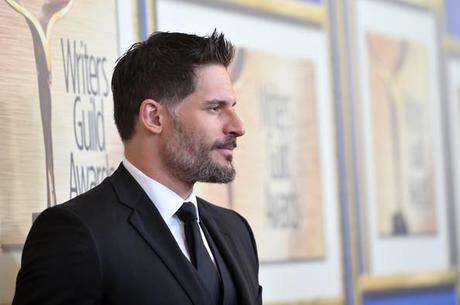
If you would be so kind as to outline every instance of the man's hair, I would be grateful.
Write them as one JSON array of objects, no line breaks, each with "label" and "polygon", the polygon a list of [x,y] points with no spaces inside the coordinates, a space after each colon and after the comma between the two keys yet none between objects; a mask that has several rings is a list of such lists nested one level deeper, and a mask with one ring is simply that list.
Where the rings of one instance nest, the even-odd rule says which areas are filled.
[{"label": "man's hair", "polygon": [[234,47],[222,34],[215,31],[209,36],[203,37],[191,34],[167,32],[155,32],[145,41],[136,43],[122,56],[118,59],[113,74],[111,83],[114,102],[114,117],[117,128],[123,141],[129,140],[133,136],[140,106],[144,99],[153,99],[168,107],[173,107],[194,91],[196,86],[196,69],[204,65],[214,64],[221,65],[227,68],[234,56]]}]

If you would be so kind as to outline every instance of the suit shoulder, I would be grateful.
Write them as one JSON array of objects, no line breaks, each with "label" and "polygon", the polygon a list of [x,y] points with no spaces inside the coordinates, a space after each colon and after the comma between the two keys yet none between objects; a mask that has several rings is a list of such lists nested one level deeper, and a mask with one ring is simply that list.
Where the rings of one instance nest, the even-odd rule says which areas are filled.
[{"label": "suit shoulder", "polygon": [[100,204],[96,204],[99,202],[104,202],[103,198],[107,196],[108,191],[106,190],[107,184],[104,180],[101,184],[88,191],[73,198],[61,204],[56,205],[43,210],[34,222],[33,228],[42,226],[45,224],[50,224],[59,225],[60,222],[64,222],[78,224],[85,224],[87,219],[86,215],[96,214],[97,210],[100,209]]},{"label": "suit shoulder", "polygon": [[62,213],[71,214],[77,219],[88,226],[91,227],[97,226],[98,227],[105,223],[109,223],[109,219],[116,215],[121,214],[125,215],[128,213],[128,209],[122,205],[117,203],[119,202],[113,187],[107,178],[97,186],[92,189],[69,200],[68,201],[46,210],[42,213],[48,213],[55,214],[58,210]]},{"label": "suit shoulder", "polygon": [[100,184],[89,190],[63,203],[62,205],[70,207],[77,206],[89,202],[96,201],[109,196],[114,193],[112,185],[106,177]]},{"label": "suit shoulder", "polygon": [[218,221],[221,228],[233,228],[229,234],[238,232],[245,235],[249,237],[255,246],[253,232],[249,223],[246,218],[234,210],[218,206],[207,201],[201,198],[197,197],[199,205],[208,213],[212,215],[214,219]]},{"label": "suit shoulder", "polygon": [[245,222],[247,223],[246,219],[240,214],[234,210],[215,205],[215,204],[209,202],[199,197],[197,197],[198,202],[201,207],[211,213],[216,217],[221,217],[226,220],[228,221],[239,222]]},{"label": "suit shoulder", "polygon": [[75,197],[59,205],[63,208],[71,210],[76,213],[80,213],[85,211],[89,211],[93,212],[98,211],[103,211],[104,209],[113,208],[113,202],[118,201],[116,194],[111,184],[108,179],[104,179],[101,183],[90,190]]}]

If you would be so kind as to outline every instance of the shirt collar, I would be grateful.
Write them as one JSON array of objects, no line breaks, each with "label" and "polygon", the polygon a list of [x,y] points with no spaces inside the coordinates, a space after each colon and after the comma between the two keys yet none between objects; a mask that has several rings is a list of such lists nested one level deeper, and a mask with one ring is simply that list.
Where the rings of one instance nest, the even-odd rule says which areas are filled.
[{"label": "shirt collar", "polygon": [[199,215],[197,205],[197,200],[194,191],[184,201],[180,196],[170,189],[157,181],[147,176],[124,157],[123,158],[123,165],[139,184],[153,203],[166,223],[167,224],[174,224],[179,222],[178,218],[175,214],[185,201],[192,202],[196,209],[198,221],[199,219]]}]

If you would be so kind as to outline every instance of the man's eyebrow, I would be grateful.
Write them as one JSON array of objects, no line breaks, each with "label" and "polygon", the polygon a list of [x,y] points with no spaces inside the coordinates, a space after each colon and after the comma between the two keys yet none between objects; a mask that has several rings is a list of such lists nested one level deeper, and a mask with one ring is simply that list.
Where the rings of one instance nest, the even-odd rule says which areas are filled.
[{"label": "man's eyebrow", "polygon": [[208,100],[203,103],[206,105],[224,106],[230,104],[232,107],[236,106],[237,102],[236,100],[231,101],[229,100],[224,100],[215,99],[211,100]]}]

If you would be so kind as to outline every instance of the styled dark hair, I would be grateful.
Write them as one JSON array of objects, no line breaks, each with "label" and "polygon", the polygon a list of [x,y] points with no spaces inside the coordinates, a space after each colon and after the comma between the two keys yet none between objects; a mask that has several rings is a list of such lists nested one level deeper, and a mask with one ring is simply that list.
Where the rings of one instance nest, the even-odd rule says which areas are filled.
[{"label": "styled dark hair", "polygon": [[114,102],[114,117],[116,125],[122,140],[128,140],[133,136],[140,106],[143,100],[150,98],[158,101],[168,107],[176,105],[195,90],[196,82],[195,70],[203,65],[216,64],[228,67],[234,55],[234,47],[222,34],[215,31],[209,36],[203,37],[191,34],[168,32],[155,32],[145,41],[136,43],[122,56],[118,59],[114,70],[111,83]]}]

